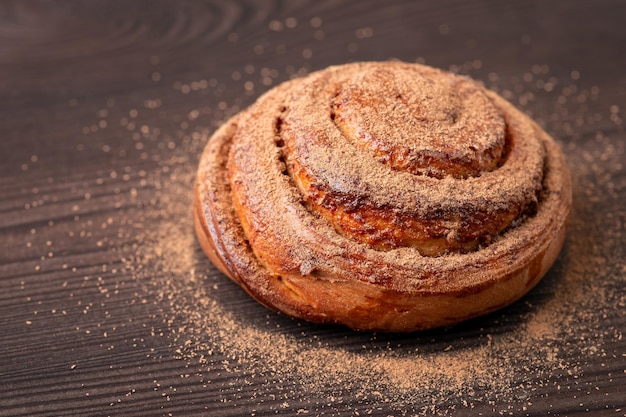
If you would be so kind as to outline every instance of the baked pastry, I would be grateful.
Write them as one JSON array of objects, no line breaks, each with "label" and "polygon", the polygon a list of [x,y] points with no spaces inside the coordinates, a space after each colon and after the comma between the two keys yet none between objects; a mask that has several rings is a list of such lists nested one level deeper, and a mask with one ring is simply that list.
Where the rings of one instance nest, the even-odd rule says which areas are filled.
[{"label": "baked pastry", "polygon": [[425,66],[398,62],[372,62],[335,66],[280,85],[261,96],[257,102],[225,123],[210,139],[200,161],[195,190],[194,215],[198,241],[213,263],[257,300],[272,309],[313,322],[341,323],[360,330],[413,331],[452,324],[508,305],[528,292],[548,271],[563,245],[571,201],[571,184],[567,165],[557,145],[540,127],[499,96],[470,79]]}]

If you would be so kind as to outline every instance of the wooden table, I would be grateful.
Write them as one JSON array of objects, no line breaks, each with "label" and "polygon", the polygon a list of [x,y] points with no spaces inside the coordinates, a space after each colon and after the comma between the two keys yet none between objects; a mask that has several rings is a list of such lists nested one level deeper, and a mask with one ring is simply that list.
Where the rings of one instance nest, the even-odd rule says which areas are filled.
[{"label": "wooden table", "polygon": [[[418,415],[626,415],[626,291],[626,172],[624,118],[626,110],[626,3],[617,0],[531,1],[464,0],[375,2],[371,1],[177,1],[23,1],[0,2],[0,354],[0,416],[210,415],[233,416],[251,415],[405,416]],[[550,273],[527,297],[502,311],[450,328],[409,335],[370,334],[294,321],[264,309],[215,269],[202,253],[192,231],[190,205],[194,174],[201,149],[217,126],[269,88],[291,77],[341,62],[390,59],[424,63],[472,76],[505,96],[539,121],[561,143],[572,168],[575,199],[567,245]]]}]

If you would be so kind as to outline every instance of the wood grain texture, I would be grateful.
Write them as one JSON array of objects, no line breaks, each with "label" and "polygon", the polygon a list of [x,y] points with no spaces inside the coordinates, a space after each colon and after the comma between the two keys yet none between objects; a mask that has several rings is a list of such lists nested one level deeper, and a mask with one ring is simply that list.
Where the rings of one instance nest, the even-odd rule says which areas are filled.
[{"label": "wood grain texture", "polygon": [[[27,0],[0,2],[0,357],[0,416],[211,415],[454,415],[626,415],[626,331],[624,277],[626,273],[626,193],[624,113],[626,109],[626,4],[617,0],[534,1],[448,0],[439,2],[309,1],[177,1],[92,2]],[[560,142],[573,168],[574,210],[565,250],[545,280],[523,300],[500,312],[455,327],[411,335],[355,333],[343,328],[309,325],[266,311],[216,270],[203,255],[191,229],[192,184],[199,155],[210,133],[224,120],[272,86],[295,75],[349,61],[396,59],[422,62],[472,76],[504,95],[536,119]],[[420,365],[421,382],[405,374]],[[458,364],[464,375],[456,377],[449,364]],[[497,366],[479,373],[483,364]]]}]

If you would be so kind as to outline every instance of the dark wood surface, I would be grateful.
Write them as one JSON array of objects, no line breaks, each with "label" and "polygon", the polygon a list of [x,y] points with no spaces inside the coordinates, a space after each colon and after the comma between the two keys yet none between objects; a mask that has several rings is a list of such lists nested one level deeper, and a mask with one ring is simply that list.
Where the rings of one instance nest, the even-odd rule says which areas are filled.
[{"label": "dark wood surface", "polygon": [[[207,415],[394,415],[626,415],[626,291],[626,193],[624,116],[626,111],[626,3],[618,0],[586,1],[276,1],[27,1],[0,2],[0,379],[2,416]],[[566,248],[546,279],[523,300],[495,314],[451,328],[411,335],[370,334],[297,322],[265,310],[213,268],[194,240],[189,209],[195,165],[208,136],[225,118],[249,104],[265,90],[292,76],[352,60],[414,60],[469,75],[504,95],[534,117],[560,142],[572,166],[575,202]]]}]

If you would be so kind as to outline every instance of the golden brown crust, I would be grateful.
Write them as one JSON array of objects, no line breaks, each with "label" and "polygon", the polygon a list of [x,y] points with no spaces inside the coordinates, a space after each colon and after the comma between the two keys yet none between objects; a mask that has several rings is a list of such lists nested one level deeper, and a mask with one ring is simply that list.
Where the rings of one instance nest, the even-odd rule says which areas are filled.
[{"label": "golden brown crust", "polygon": [[[545,132],[501,98],[466,79],[423,66],[390,62],[352,64],[331,68],[279,86],[262,96],[255,105],[231,119],[210,140],[201,159],[196,185],[194,218],[201,246],[218,268],[268,307],[311,321],[341,323],[357,329],[409,331],[446,325],[495,310],[518,299],[537,283],[556,259],[564,240],[571,197],[569,174],[562,153]],[[398,127],[399,122],[415,112],[431,137],[424,137],[417,122]],[[399,96],[408,106],[397,116]]]}]

